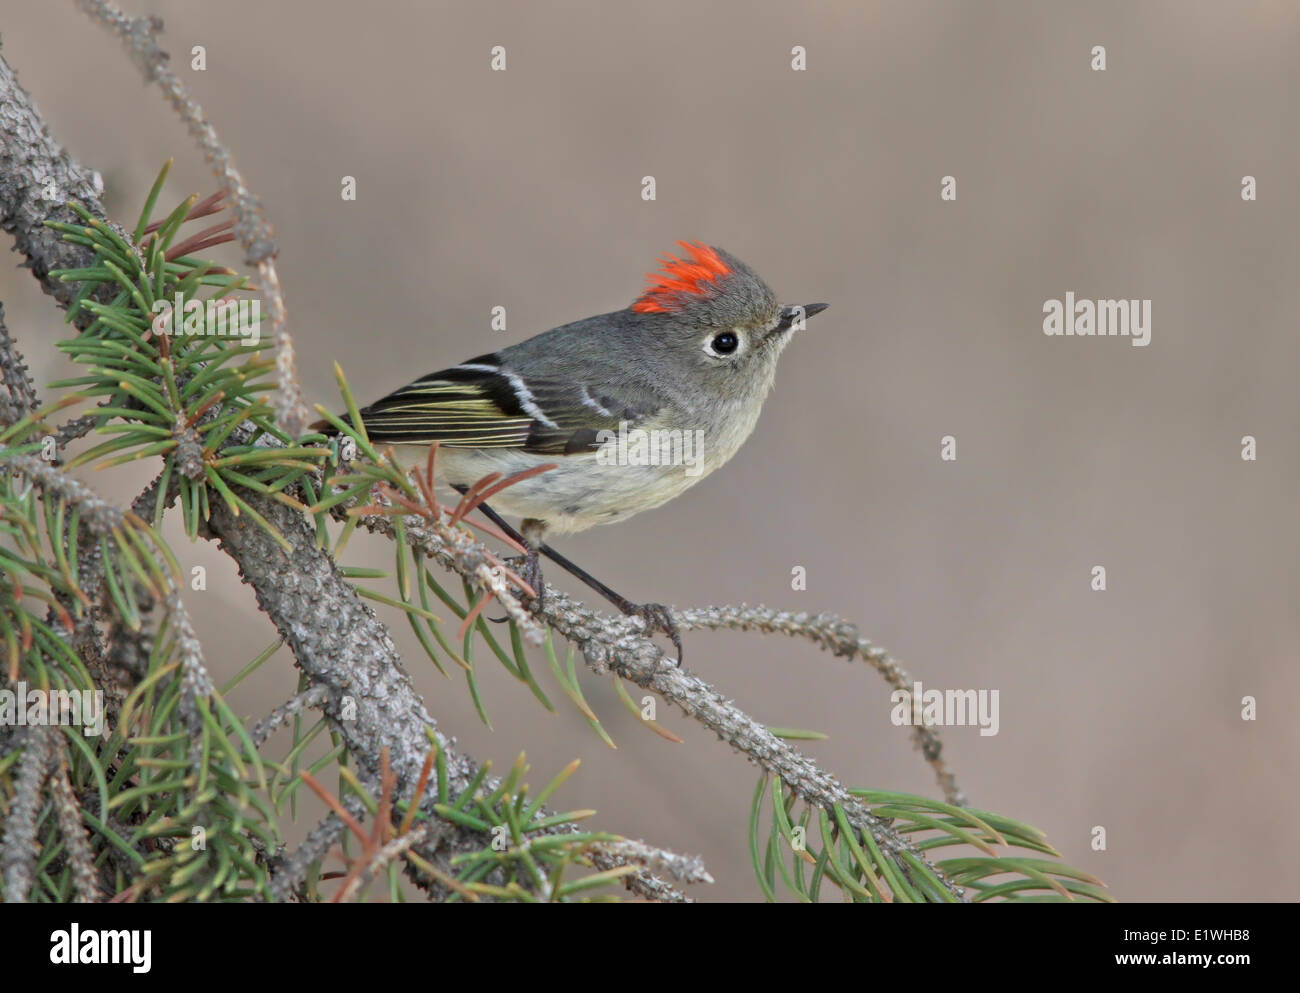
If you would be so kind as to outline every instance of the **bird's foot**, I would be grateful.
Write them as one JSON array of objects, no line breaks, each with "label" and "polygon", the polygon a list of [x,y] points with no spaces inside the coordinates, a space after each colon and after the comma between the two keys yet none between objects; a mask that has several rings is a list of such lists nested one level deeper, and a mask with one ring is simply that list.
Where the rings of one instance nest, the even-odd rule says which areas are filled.
[{"label": "bird's foot", "polygon": [[[536,597],[532,599],[532,613],[539,613],[543,608],[545,601],[545,586],[537,553],[533,552],[527,555],[511,557],[503,560],[504,564],[514,570],[525,583],[536,592]],[[502,623],[509,620],[508,616],[488,618],[492,623]],[[520,590],[521,598],[527,598],[527,594]]]},{"label": "bird's foot", "polygon": [[668,607],[657,603],[637,604],[626,601],[618,605],[624,614],[641,618],[645,624],[645,633],[650,636],[657,631],[663,633],[675,646],[677,653],[676,665],[680,666],[683,658],[683,648],[679,629]]},{"label": "bird's foot", "polygon": [[522,568],[519,574],[523,580],[535,593],[535,601],[534,612],[540,612],[543,608],[545,601],[545,584],[542,573],[539,553],[534,549],[530,549],[529,553],[523,557]]}]

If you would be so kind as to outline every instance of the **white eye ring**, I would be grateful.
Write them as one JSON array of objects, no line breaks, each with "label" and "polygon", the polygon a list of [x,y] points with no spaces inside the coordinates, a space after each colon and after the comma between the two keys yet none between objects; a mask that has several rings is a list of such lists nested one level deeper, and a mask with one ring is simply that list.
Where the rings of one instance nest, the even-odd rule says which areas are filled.
[{"label": "white eye ring", "polygon": [[725,330],[715,334],[705,341],[703,348],[706,354],[713,358],[726,359],[734,358],[744,352],[745,338],[739,331]]}]

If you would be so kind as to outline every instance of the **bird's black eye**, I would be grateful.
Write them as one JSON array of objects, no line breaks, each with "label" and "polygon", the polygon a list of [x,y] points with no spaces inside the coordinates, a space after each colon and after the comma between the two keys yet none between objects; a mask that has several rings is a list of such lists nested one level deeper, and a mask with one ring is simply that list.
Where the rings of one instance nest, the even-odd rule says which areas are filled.
[{"label": "bird's black eye", "polygon": [[711,343],[711,347],[715,353],[724,355],[729,354],[735,351],[739,344],[738,336],[731,332],[723,332],[714,337]]}]

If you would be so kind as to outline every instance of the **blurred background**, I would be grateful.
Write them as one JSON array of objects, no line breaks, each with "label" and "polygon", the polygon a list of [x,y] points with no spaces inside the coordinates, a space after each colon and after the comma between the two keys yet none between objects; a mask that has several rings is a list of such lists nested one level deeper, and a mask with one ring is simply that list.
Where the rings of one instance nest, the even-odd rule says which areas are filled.
[{"label": "blurred background", "polygon": [[[308,399],[337,409],[336,360],[363,402],[436,369],[634,299],[658,255],[686,237],[721,245],[755,267],[786,302],[831,302],[789,348],[757,432],[731,463],[669,506],[556,545],[632,598],[686,605],[747,602],[845,615],[928,686],[1000,691],[1000,733],[946,730],[946,755],[973,804],[1041,826],[1069,862],[1100,875],[1120,900],[1294,900],[1299,675],[1295,490],[1300,480],[1295,274],[1300,137],[1291,96],[1300,89],[1300,7],[1287,3],[890,3],[566,4],[125,0],[127,12],[163,15],[165,46],[277,226],[280,274]],[[469,753],[501,769],[526,749],[539,786],[575,756],[584,762],[554,800],[558,808],[598,807],[595,825],[704,857],[718,883],[693,891],[701,900],[758,899],[744,839],[756,770],[697,725],[663,705],[659,718],[686,740],[675,746],[639,728],[602,677],[586,676],[586,693],[620,747],[605,747],[561,696],[554,716],[493,663],[479,667],[492,730],[480,724],[462,681],[444,681],[423,656],[402,617],[385,614],[432,713]],[[216,187],[182,126],[112,38],[65,3],[10,0],[0,17],[3,52],[63,145],[104,176],[109,214],[133,221],[162,161],[177,158],[162,204]],[[931,771],[889,716],[888,690],[872,670],[775,636],[687,633],[686,664],[763,722],[828,732],[806,750],[846,784],[938,795]],[[229,560],[208,544],[189,545],[174,520],[167,534],[185,564],[209,567],[209,590],[186,594],[217,681],[229,678],[275,637]],[[1151,299],[1153,339],[1045,337],[1043,303],[1066,295]],[[23,270],[0,271],[0,301],[41,385],[69,372],[50,344],[64,331],[59,314]],[[296,677],[286,650],[231,698],[240,713],[261,714],[292,694]],[[129,498],[148,481],[138,467],[95,476],[105,493]],[[355,540],[353,564],[388,564],[387,544]],[[1258,438],[1258,461],[1241,460],[1242,436]],[[507,307],[508,332],[489,329],[495,305]],[[957,461],[940,460],[942,436],[957,438]],[[1258,699],[1258,721],[1241,720],[1242,697]],[[507,71],[489,71],[495,45],[507,49]],[[956,177],[957,201],[940,200],[942,177]],[[793,46],[807,48],[807,71],[791,71]],[[1240,198],[1245,175],[1257,178],[1258,202]],[[656,177],[657,200],[641,200],[642,176]],[[346,175],[357,177],[357,201],[339,198]],[[189,69],[194,45],[206,48],[206,71]],[[1090,69],[1094,45],[1106,47],[1106,71]],[[791,590],[793,567],[807,568],[807,590]],[[1095,565],[1106,567],[1107,591],[1090,588]],[[1094,827],[1106,828],[1107,850],[1090,849]]]}]

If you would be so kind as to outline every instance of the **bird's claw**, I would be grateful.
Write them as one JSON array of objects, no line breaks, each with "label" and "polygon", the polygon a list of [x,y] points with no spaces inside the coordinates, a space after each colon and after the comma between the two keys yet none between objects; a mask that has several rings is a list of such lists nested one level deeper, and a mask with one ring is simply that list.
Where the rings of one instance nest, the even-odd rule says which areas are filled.
[{"label": "bird's claw", "polygon": [[524,582],[535,591],[536,611],[540,612],[544,604],[545,598],[545,585],[540,564],[540,559],[536,552],[525,556],[520,575]]},{"label": "bird's claw", "polygon": [[639,617],[644,621],[647,636],[657,631],[663,633],[675,646],[677,653],[676,665],[680,666],[683,658],[683,648],[679,629],[668,607],[657,603],[629,604],[623,608],[626,614]]},{"label": "bird's claw", "polygon": [[[545,585],[542,578],[540,562],[536,553],[525,556],[517,556],[506,559],[505,564],[516,570],[521,579],[532,589],[537,592],[532,609],[534,613],[539,613],[543,608],[545,600]],[[510,620],[507,615],[499,618],[488,618],[495,623],[502,623]],[[525,596],[524,591],[518,591]]]},{"label": "bird's claw", "polygon": [[[648,637],[656,632],[663,633],[673,644],[677,653],[675,664],[680,666],[684,655],[680,631],[668,607],[657,603],[637,604],[616,595],[612,596],[605,592],[624,614],[641,618],[645,626],[645,633]],[[527,555],[506,560],[524,582],[537,592],[528,608],[537,614],[544,608],[545,590],[539,555],[534,549]]]}]

